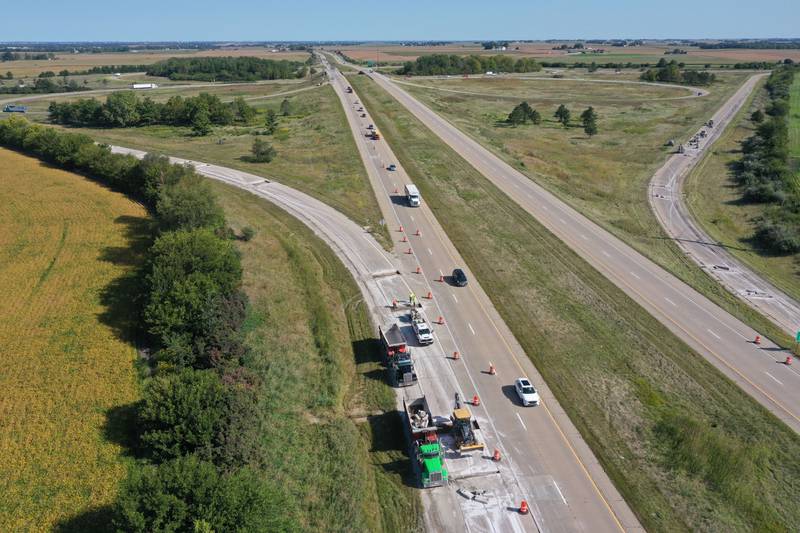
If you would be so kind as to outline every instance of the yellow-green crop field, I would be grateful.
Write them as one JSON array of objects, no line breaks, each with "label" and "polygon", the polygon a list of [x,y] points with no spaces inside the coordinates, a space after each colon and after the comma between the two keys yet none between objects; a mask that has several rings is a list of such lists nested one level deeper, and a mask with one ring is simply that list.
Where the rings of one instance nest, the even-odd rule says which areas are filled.
[{"label": "yellow-green crop field", "polygon": [[[127,460],[121,442],[122,412],[139,397],[135,347],[131,341],[132,310],[126,287],[130,286],[133,267],[141,260],[148,221],[144,207],[79,175],[48,167],[37,160],[0,148],[0,353],[3,361],[0,384],[0,531],[41,531],[56,528],[93,530],[93,521],[101,521],[115,495],[119,481],[125,474]],[[78,515],[85,517],[80,525],[71,520]]]}]

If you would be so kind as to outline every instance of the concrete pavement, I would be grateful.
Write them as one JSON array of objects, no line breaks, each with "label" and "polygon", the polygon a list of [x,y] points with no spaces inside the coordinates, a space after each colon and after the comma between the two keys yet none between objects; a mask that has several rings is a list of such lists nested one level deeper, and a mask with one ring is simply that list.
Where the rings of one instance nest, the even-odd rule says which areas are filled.
[{"label": "concrete pavement", "polygon": [[692,217],[684,201],[682,188],[686,178],[694,167],[701,161],[708,149],[717,140],[745,103],[757,83],[768,74],[763,73],[752,76],[711,118],[714,122],[714,127],[703,126],[695,136],[699,140],[695,148],[684,141],[685,153],[672,155],[651,179],[649,197],[652,208],[668,235],[703,269],[732,293],[769,318],[793,338],[800,327],[800,304],[757,274],[732,255],[725,247],[711,238]]},{"label": "concrete pavement", "polygon": [[710,362],[795,431],[800,431],[800,373],[797,366],[783,365],[787,353],[766,338],[757,346],[753,341],[759,333],[726,312],[699,293],[572,208],[502,160],[407,93],[391,80],[381,74],[371,73],[370,77],[394,97],[434,133],[554,234]]},{"label": "concrete pavement", "polygon": [[[345,93],[346,80],[324,60],[332,85],[342,101],[358,147],[385,218],[392,232],[402,272],[410,273],[409,284],[417,295],[432,293],[433,299],[425,304],[430,319],[442,316],[446,322],[436,328],[437,344],[444,354],[461,353],[461,360],[448,363],[467,399],[477,393],[482,403],[472,411],[480,423],[489,449],[499,448],[505,457],[500,468],[506,490],[532,505],[532,522],[523,521],[526,530],[549,531],[641,531],[640,525],[507,327],[423,200],[420,208],[409,207],[402,193],[404,185],[411,182],[385,140],[374,141],[366,137],[371,119],[355,93]],[[496,480],[485,477],[472,478],[463,484],[456,479],[450,489],[436,489],[425,493],[429,523],[432,530],[454,530],[441,522],[441,511],[451,507],[454,490],[460,486],[497,492]],[[501,522],[509,516],[501,508],[479,507],[456,496],[456,503],[460,503],[463,521],[455,530],[484,531],[504,531],[513,525]],[[540,408],[521,408],[514,399],[513,380],[525,374],[534,381],[544,400]],[[442,368],[438,367],[421,380],[425,394],[445,403],[440,409],[446,410],[453,395]],[[455,266],[465,269],[470,280],[468,287],[458,289],[436,279],[449,274]],[[487,373],[490,363],[494,363],[498,375]],[[397,171],[387,171],[388,164],[397,164]],[[457,465],[459,460],[453,458],[448,464]],[[422,274],[414,274],[418,265]]]}]

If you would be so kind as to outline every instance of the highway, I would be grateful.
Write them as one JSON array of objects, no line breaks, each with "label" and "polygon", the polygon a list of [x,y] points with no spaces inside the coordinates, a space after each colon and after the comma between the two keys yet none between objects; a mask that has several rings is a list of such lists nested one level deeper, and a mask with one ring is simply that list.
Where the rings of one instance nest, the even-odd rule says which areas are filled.
[{"label": "highway", "polygon": [[[384,217],[395,240],[394,254],[411,290],[420,297],[432,293],[432,300],[423,298],[425,312],[432,321],[442,316],[445,324],[434,326],[441,355],[423,358],[423,370],[430,369],[421,380],[425,394],[439,404],[438,412],[452,410],[453,389],[447,376],[451,372],[463,397],[480,396],[480,406],[472,409],[481,426],[488,450],[496,448],[502,451],[499,480],[488,476],[471,477],[470,469],[482,467],[478,463],[466,467],[465,482],[454,481],[449,488],[424,492],[427,522],[430,530],[513,531],[516,523],[509,520],[508,504],[501,498],[495,506],[477,506],[454,492],[459,487],[496,492],[504,488],[515,501],[524,497],[532,507],[530,519],[520,522],[527,531],[638,531],[642,528],[503,321],[423,200],[420,208],[408,207],[402,192],[409,179],[385,140],[374,141],[365,136],[372,120],[355,93],[346,93],[347,80],[323,59],[332,85],[341,100]],[[523,375],[531,377],[543,399],[543,406],[532,408],[522,408],[514,398],[513,379]],[[449,275],[454,267],[464,268],[470,281],[468,287],[458,288],[437,280]],[[461,518],[454,524],[449,518],[454,499],[461,509]],[[447,461],[451,468],[464,470],[457,459]],[[492,362],[498,375],[489,375],[488,370]],[[397,171],[386,170],[389,164],[397,165]],[[460,360],[452,360],[453,352],[459,352]]]},{"label": "highway", "polygon": [[755,85],[768,74],[762,73],[751,77],[711,118],[714,123],[713,127],[704,126],[696,134],[699,143],[693,147],[685,140],[685,153],[672,155],[654,175],[650,184],[650,203],[665,231],[696,263],[732,293],[766,316],[793,338],[800,327],[800,304],[771,284],[741,262],[722,245],[711,238],[696,222],[685,204],[682,189],[686,178],[701,160],[747,100]]},{"label": "highway", "polygon": [[395,98],[435,134],[555,235],[683,340],[795,431],[800,431],[800,365],[783,364],[787,355],[781,348],[765,338],[757,345],[753,340],[760,334],[716,305],[693,289],[575,210],[505,162],[406,92],[389,78],[379,73],[369,73],[372,79]]}]

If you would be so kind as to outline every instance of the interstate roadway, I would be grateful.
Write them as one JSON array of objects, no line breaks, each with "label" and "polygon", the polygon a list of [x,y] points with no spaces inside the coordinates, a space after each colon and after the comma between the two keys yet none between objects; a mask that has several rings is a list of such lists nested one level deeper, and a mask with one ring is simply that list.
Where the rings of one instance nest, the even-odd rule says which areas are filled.
[{"label": "interstate roadway", "polygon": [[[758,332],[734,317],[668,272],[596,224],[512,167],[416,99],[387,77],[378,73],[369,73],[370,77],[462,157],[554,234],[699,353],[795,431],[800,431],[800,365],[784,365],[786,352],[766,338],[758,346],[753,342]],[[728,120],[736,113],[727,113],[722,116]],[[714,127],[724,128],[725,122]]]}]

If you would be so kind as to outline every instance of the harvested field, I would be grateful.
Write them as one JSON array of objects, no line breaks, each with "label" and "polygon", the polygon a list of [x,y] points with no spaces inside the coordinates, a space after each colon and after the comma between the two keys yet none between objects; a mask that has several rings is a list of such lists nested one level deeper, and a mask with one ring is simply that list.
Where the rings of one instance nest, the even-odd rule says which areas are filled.
[{"label": "harvested field", "polygon": [[131,274],[142,259],[149,223],[145,210],[134,202],[76,174],[45,167],[40,161],[0,148],[0,256],[0,340],[6,362],[0,377],[0,478],[0,531],[45,531],[80,514],[90,518],[75,527],[88,531],[108,521],[104,506],[113,501],[119,481],[125,476],[126,460],[120,440],[126,432],[126,408],[139,397],[139,383],[135,369],[136,353],[132,340]]}]

